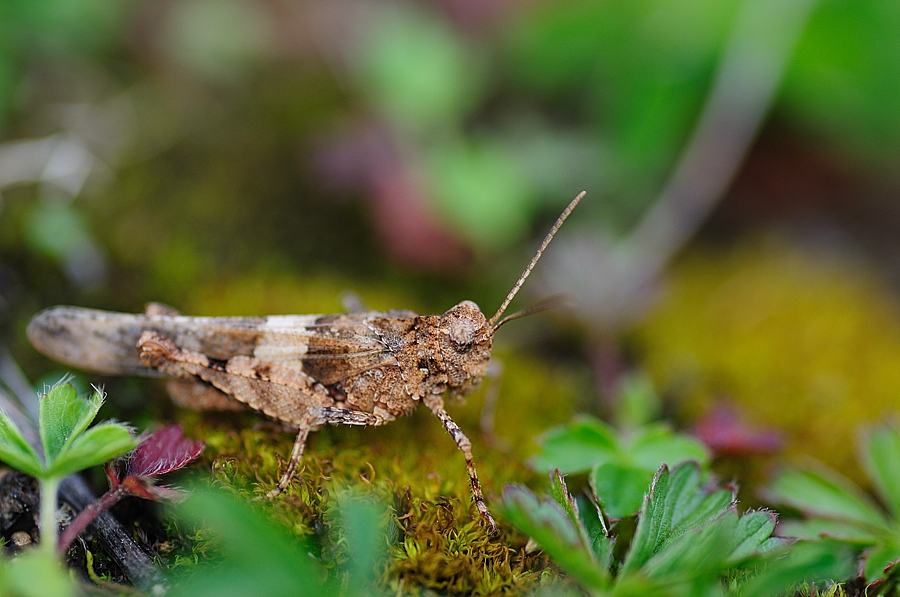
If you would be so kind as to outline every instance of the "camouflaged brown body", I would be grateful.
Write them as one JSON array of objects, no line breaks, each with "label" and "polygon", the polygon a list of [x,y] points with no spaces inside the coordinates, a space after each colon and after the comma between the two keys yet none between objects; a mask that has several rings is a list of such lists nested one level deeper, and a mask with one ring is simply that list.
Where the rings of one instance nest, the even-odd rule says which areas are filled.
[{"label": "camouflaged brown body", "polygon": [[[455,395],[467,395],[479,385],[486,372],[491,350],[491,336],[487,331],[484,317],[473,303],[466,302],[441,315],[420,316],[408,311],[370,312],[354,314],[257,317],[189,317],[178,315],[128,314],[73,307],[53,307],[37,315],[27,329],[30,340],[42,352],[71,365],[110,374],[167,375],[203,381],[226,395],[218,397],[185,385],[176,391],[181,400],[196,408],[229,408],[235,399],[278,420],[295,425],[301,421],[303,406],[326,406],[376,414],[385,422],[415,409],[423,396],[451,391]],[[451,327],[461,321],[470,322],[473,334],[481,334],[478,342],[462,347],[451,338]],[[156,343],[160,351],[137,351],[140,338],[149,331],[165,341]],[[175,354],[192,356],[175,366],[168,359]]]}]

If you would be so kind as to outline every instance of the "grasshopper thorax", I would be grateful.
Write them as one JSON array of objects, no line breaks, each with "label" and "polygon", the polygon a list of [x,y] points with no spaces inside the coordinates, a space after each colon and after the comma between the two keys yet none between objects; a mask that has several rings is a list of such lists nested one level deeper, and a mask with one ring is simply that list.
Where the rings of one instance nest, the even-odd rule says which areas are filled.
[{"label": "grasshopper thorax", "polygon": [[468,394],[476,388],[486,374],[490,357],[492,341],[492,331],[488,325],[487,320],[477,305],[471,301],[464,301],[445,312],[440,318],[438,343],[442,360],[446,368],[448,386],[455,393],[461,395]]}]

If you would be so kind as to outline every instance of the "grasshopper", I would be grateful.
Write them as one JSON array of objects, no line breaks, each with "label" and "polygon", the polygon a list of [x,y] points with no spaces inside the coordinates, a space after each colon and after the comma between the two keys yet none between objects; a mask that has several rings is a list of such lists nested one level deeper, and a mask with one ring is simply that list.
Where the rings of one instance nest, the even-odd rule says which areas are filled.
[{"label": "grasshopper", "polygon": [[276,486],[265,495],[271,499],[287,489],[301,460],[309,432],[325,424],[382,425],[411,412],[423,402],[440,421],[465,457],[474,504],[492,534],[498,528],[484,501],[468,439],[444,408],[444,396],[462,397],[477,389],[487,373],[494,332],[509,321],[546,308],[546,303],[502,318],[503,314],[568,216],[585,195],[583,191],[565,208],[494,315],[488,320],[473,301],[463,301],[440,315],[419,315],[402,309],[383,312],[365,311],[332,315],[289,315],[262,317],[189,317],[154,303],[142,314],[129,314],[67,306],[52,307],[37,314],[28,325],[27,335],[33,346],[46,355],[73,366],[103,374],[169,376],[179,380],[168,388],[175,401],[193,408],[223,410],[249,407],[274,419],[297,432],[288,464]]}]

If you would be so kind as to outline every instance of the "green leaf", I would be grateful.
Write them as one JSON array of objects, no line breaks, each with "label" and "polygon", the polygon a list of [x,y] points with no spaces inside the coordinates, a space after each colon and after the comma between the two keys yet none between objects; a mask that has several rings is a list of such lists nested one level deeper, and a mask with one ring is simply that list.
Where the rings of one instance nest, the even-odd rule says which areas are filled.
[{"label": "green leaf", "polygon": [[734,504],[732,491],[722,490],[708,491],[702,487],[703,476],[697,463],[687,462],[670,471],[667,465],[663,465],[655,476],[651,489],[638,516],[638,521],[631,547],[623,563],[622,573],[635,572],[664,547],[692,528],[705,526],[723,515]]},{"label": "green leaf", "polygon": [[127,427],[118,423],[108,422],[97,425],[75,439],[48,467],[48,473],[58,477],[62,477],[81,470],[104,463],[133,449],[137,446],[138,442]]},{"label": "green leaf", "polygon": [[894,518],[900,518],[900,431],[892,424],[863,432],[862,439],[861,459],[880,496],[887,505]]},{"label": "green leaf", "polygon": [[653,473],[637,467],[609,462],[594,468],[590,475],[589,481],[595,496],[608,516],[612,519],[616,520],[635,515],[641,507],[646,492],[653,478]]},{"label": "green leaf", "polygon": [[719,579],[719,573],[726,568],[726,562],[730,553],[731,544],[738,525],[738,514],[732,510],[717,519],[702,526],[693,527],[673,541],[667,543],[642,566],[641,572],[651,578],[673,581],[681,579],[698,579],[704,584],[716,583]]},{"label": "green leaf", "polygon": [[445,130],[448,125],[455,125],[480,97],[484,79],[480,72],[477,56],[470,52],[459,32],[434,15],[417,11],[381,11],[366,28],[368,35],[352,46],[359,51],[352,57],[356,67],[353,73],[365,96],[372,104],[402,129],[417,134],[427,135],[436,130]]},{"label": "green leaf", "polygon": [[47,467],[52,467],[53,461],[68,443],[87,428],[93,420],[103,402],[103,395],[96,391],[90,400],[79,398],[73,385],[66,382],[56,385],[41,398],[39,418],[41,435]]},{"label": "green leaf", "polygon": [[14,422],[6,412],[0,409],[0,460],[24,473],[40,479],[44,473],[44,467],[34,449],[24,438],[21,432]]},{"label": "green leaf", "polygon": [[430,194],[444,221],[452,225],[455,231],[482,247],[503,247],[527,232],[529,223],[529,213],[533,206],[533,193],[519,164],[508,149],[490,138],[468,138],[463,140],[447,140],[432,147],[425,155],[429,177]]},{"label": "green leaf", "polygon": [[637,570],[656,553],[667,537],[671,527],[672,507],[665,503],[670,483],[670,473],[667,465],[663,465],[654,478],[648,494],[638,515],[638,522],[630,548],[623,563],[622,574]]},{"label": "green leaf", "polygon": [[874,547],[866,551],[863,557],[863,573],[866,581],[870,583],[889,576],[889,568],[900,560],[900,545],[895,541],[892,542]]},{"label": "green leaf", "polygon": [[530,464],[535,470],[542,471],[559,469],[561,473],[566,474],[588,471],[595,467],[615,458],[617,442],[614,432],[607,424],[593,417],[581,416],[571,423],[549,430],[542,438],[540,452],[531,459]]},{"label": "green leaf", "polygon": [[658,424],[640,428],[625,450],[634,464],[651,472],[657,471],[661,464],[665,463],[673,467],[687,460],[692,460],[702,464],[708,463],[710,458],[708,449],[698,440],[684,434],[676,433],[664,425]]},{"label": "green leaf", "polygon": [[615,538],[610,535],[610,530],[597,503],[585,497],[580,497],[578,511],[580,516],[579,521],[588,539],[588,543],[599,565],[607,570],[611,569],[613,550],[615,543]]},{"label": "green leaf", "polygon": [[824,517],[832,520],[855,524],[877,535],[887,527],[888,521],[875,504],[852,482],[835,472],[825,468],[811,469],[786,469],[778,474],[766,493],[771,501],[786,504],[798,509],[807,515]]},{"label": "green leaf", "polygon": [[78,594],[75,586],[66,571],[52,554],[46,550],[38,549],[26,550],[14,558],[3,558],[0,562],[0,595],[12,597],[45,597],[49,595],[56,597],[73,597]]},{"label": "green leaf", "polygon": [[779,533],[786,537],[794,537],[806,540],[812,540],[827,537],[845,542],[858,544],[862,546],[870,546],[880,539],[869,530],[854,523],[848,523],[821,518],[813,518],[806,520],[791,520],[783,521],[779,526]]},{"label": "green leaf", "polygon": [[345,567],[349,575],[348,594],[355,595],[372,594],[372,581],[377,578],[376,568],[384,555],[383,536],[386,525],[386,506],[373,500],[372,495],[350,490],[343,490],[334,496],[335,510],[333,514],[339,523],[340,531],[349,548],[349,560]]},{"label": "green leaf", "polygon": [[590,590],[601,590],[609,583],[609,570],[598,563],[582,541],[582,533],[573,523],[569,516],[557,502],[549,498],[541,500],[528,489],[520,486],[509,486],[504,489],[502,511],[504,515],[516,528],[536,541],[541,547],[555,562],[578,582]]},{"label": "green leaf", "polygon": [[765,553],[786,545],[788,540],[778,537],[772,537],[777,521],[777,517],[774,513],[762,510],[745,513],[739,520],[733,536],[734,542],[730,549],[729,562],[735,563],[748,558]]},{"label": "green leaf", "polygon": [[578,533],[582,540],[584,545],[588,545],[588,539],[581,524],[577,504],[570,494],[564,479],[558,470],[550,476],[550,495],[563,510]]},{"label": "green leaf", "polygon": [[842,581],[849,579],[854,573],[855,557],[853,550],[837,542],[830,541],[799,542],[791,546],[783,556],[768,560],[766,565],[761,567],[759,573],[742,584],[736,593],[736,597],[770,597],[774,595],[793,594],[797,586],[803,582]]},{"label": "green leaf", "polygon": [[173,578],[169,597],[220,597],[224,595],[264,595],[313,594],[325,597],[340,594],[335,584],[324,580],[326,573],[310,555],[310,546],[304,541],[299,541],[248,504],[224,493],[197,488],[192,491],[187,499],[176,506],[176,516],[194,526],[200,526],[211,535],[221,557],[183,570]]}]

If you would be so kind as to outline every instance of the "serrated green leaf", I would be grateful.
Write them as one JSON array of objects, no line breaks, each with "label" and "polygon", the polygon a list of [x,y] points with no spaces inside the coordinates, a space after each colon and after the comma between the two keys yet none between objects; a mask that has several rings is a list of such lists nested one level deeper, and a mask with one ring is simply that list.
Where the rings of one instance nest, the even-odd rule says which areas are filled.
[{"label": "serrated green leaf", "polygon": [[504,496],[501,512],[520,531],[534,539],[555,562],[578,582],[590,590],[601,590],[609,583],[609,571],[595,560],[592,552],[588,550],[582,541],[582,535],[560,505],[552,499],[540,499],[528,489],[520,486],[509,486],[504,489]]},{"label": "serrated green leaf", "polygon": [[641,573],[659,580],[667,580],[671,582],[683,579],[699,580],[704,584],[718,582],[720,572],[725,569],[733,537],[738,524],[738,514],[733,510],[724,514],[719,518],[702,526],[692,527],[678,537],[664,544],[641,568]]},{"label": "serrated green leaf", "polygon": [[686,435],[673,432],[667,426],[659,424],[642,427],[623,450],[634,464],[654,473],[664,462],[672,468],[684,461],[693,460],[703,464],[708,463],[710,458],[709,451],[700,441]]},{"label": "serrated green leaf", "polygon": [[900,559],[900,545],[895,541],[889,543],[876,546],[866,551],[863,557],[863,573],[867,582],[871,583],[888,576],[888,569]]},{"label": "serrated green leaf", "polygon": [[6,412],[0,409],[0,460],[24,473],[37,478],[42,478],[44,471],[44,467],[33,447],[25,440],[20,430]]},{"label": "serrated green leaf", "polygon": [[861,459],[879,495],[887,505],[894,518],[900,518],[900,432],[894,424],[869,430],[862,434],[862,440]]},{"label": "serrated green leaf", "polygon": [[[702,526],[722,516],[728,509],[733,507],[735,499],[734,491],[729,489],[717,489],[710,491],[699,486],[693,487],[687,487],[684,495],[679,496],[673,515],[673,527],[672,535],[677,536],[691,528]],[[701,478],[697,469],[698,480]]]},{"label": "serrated green leaf", "polygon": [[623,564],[623,572],[634,572],[668,544],[692,529],[702,527],[721,517],[732,505],[733,499],[732,492],[727,490],[706,490],[703,486],[704,476],[695,462],[686,462],[669,472],[668,466],[662,466],[654,479],[651,490],[638,515],[638,523],[630,550]]},{"label": "serrated green leaf", "polygon": [[645,495],[653,478],[653,473],[637,467],[609,462],[594,468],[589,477],[589,481],[595,496],[608,516],[612,519],[616,520],[635,515],[641,507]]},{"label": "serrated green leaf", "polygon": [[588,546],[588,538],[583,528],[580,523],[580,518],[577,505],[575,501],[569,493],[567,486],[563,477],[558,470],[551,475],[550,484],[550,497],[554,499],[569,519],[573,527],[578,533],[584,545]]},{"label": "serrated green leaf", "polygon": [[617,450],[617,442],[614,431],[604,422],[592,417],[582,416],[571,423],[550,430],[542,436],[540,452],[531,459],[530,464],[535,470],[543,471],[559,469],[562,474],[585,472],[614,458]]},{"label": "serrated green leaf", "polygon": [[668,466],[664,464],[655,476],[651,485],[649,494],[645,497],[643,505],[638,515],[638,522],[629,551],[625,558],[622,568],[622,574],[633,572],[640,568],[658,549],[667,536],[671,521],[672,509],[666,507],[665,498],[669,490],[670,474]]},{"label": "serrated green leaf", "polygon": [[58,477],[62,477],[81,470],[104,463],[135,448],[138,442],[133,436],[128,428],[118,423],[108,422],[95,426],[76,438],[53,462],[48,468],[48,473]]},{"label": "serrated green leaf", "polygon": [[66,445],[87,428],[93,420],[103,402],[103,396],[96,391],[90,400],[78,397],[74,386],[69,383],[59,383],[41,398],[39,416],[40,432],[48,469],[52,467],[52,463]]},{"label": "serrated green leaf", "polygon": [[800,510],[805,514],[858,525],[876,535],[888,526],[888,521],[878,507],[852,482],[835,472],[824,468],[810,469],[786,469],[779,473],[766,492],[771,501],[789,505]]},{"label": "serrated green leaf", "polygon": [[771,537],[777,522],[777,516],[771,512],[761,510],[746,513],[739,519],[733,535],[733,543],[730,550],[729,562],[735,563],[750,557],[764,553],[784,544],[784,540],[780,540]]}]

